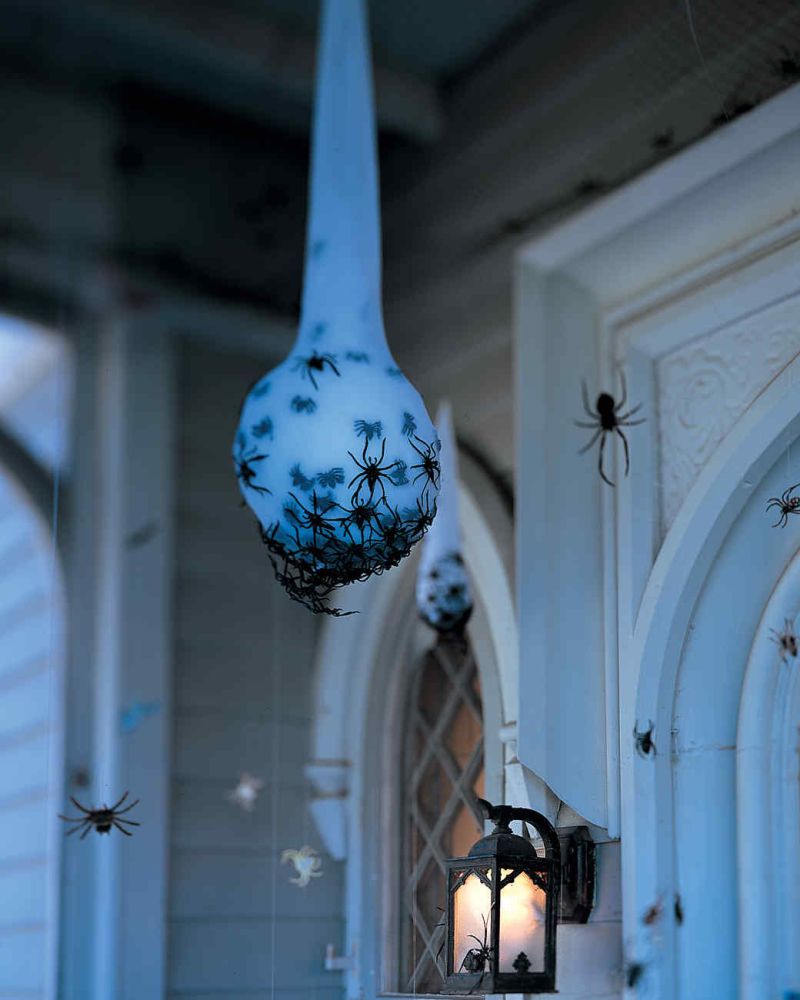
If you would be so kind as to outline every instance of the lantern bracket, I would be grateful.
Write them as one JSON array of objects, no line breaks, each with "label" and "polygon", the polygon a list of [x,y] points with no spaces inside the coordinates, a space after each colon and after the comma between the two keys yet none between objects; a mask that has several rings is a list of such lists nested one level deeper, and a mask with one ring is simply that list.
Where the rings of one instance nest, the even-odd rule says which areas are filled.
[{"label": "lantern bracket", "polygon": [[559,923],[583,924],[587,922],[595,903],[596,872],[595,863],[595,846],[589,830],[586,826],[561,827],[557,831],[561,849],[561,886],[559,910]]}]

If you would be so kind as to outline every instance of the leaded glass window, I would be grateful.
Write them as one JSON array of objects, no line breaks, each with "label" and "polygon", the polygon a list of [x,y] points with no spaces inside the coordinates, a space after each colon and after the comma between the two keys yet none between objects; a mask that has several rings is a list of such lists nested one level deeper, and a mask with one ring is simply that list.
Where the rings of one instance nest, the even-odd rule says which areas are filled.
[{"label": "leaded glass window", "polygon": [[403,879],[401,886],[401,989],[409,993],[439,993],[442,983],[443,908],[445,897],[445,859],[465,854],[484,829],[476,798],[484,795],[484,756],[481,694],[476,662],[467,642],[441,641],[426,654],[412,678],[408,702],[404,765]]}]

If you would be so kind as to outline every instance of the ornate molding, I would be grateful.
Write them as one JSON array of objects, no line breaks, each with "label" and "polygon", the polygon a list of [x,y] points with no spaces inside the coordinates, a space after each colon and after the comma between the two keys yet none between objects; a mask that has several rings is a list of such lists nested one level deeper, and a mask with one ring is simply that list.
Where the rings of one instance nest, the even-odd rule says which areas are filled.
[{"label": "ornate molding", "polygon": [[797,302],[793,299],[685,345],[662,358],[656,365],[656,377],[659,429],[661,500],[661,531],[663,537],[673,522],[692,486],[716,449],[742,415],[770,382],[800,351],[800,326]]}]

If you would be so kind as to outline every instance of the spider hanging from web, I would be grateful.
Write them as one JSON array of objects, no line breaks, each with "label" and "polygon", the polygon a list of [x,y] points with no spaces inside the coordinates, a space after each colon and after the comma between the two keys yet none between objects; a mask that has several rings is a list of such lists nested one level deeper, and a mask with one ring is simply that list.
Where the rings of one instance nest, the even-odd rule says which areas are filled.
[{"label": "spider hanging from web", "polygon": [[624,373],[620,371],[622,394],[618,403],[610,393],[602,392],[598,395],[594,409],[591,409],[586,381],[582,381],[582,397],[584,409],[588,416],[592,418],[591,422],[575,420],[576,426],[596,430],[587,444],[579,450],[579,455],[587,452],[600,439],[598,459],[598,470],[601,477],[612,488],[616,484],[606,476],[604,468],[604,454],[607,436],[615,433],[621,438],[624,447],[625,461],[625,475],[628,476],[630,465],[628,441],[621,428],[636,426],[645,422],[645,418],[634,420],[630,419],[643,407],[641,403],[626,411],[627,391]]},{"label": "spider hanging from web", "polygon": [[90,809],[83,806],[71,795],[70,800],[77,809],[85,815],[73,818],[59,814],[59,818],[68,823],[75,824],[66,834],[68,836],[82,829],[80,839],[83,840],[93,828],[99,834],[108,834],[113,826],[128,837],[134,835],[121,825],[140,826],[139,822],[119,818],[131,810],[140,802],[139,798],[128,805],[124,809],[120,808],[128,797],[127,790],[120,799],[111,807],[104,805],[98,808]]},{"label": "spider hanging from web", "polygon": [[800,496],[793,496],[794,491],[800,486],[800,482],[790,487],[782,493],[780,497],[773,497],[768,500],[765,510],[769,511],[772,507],[778,507],[780,510],[780,514],[773,527],[786,527],[790,514],[800,514]]}]

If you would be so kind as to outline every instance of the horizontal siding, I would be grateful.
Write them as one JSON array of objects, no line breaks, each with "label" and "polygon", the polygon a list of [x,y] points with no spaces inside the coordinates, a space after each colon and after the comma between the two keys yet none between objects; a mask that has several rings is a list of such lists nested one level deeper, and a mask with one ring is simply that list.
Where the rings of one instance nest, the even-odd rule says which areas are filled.
[{"label": "horizontal siding", "polygon": [[[284,849],[319,845],[308,810],[309,790],[302,770],[309,758],[310,691],[317,622],[308,612],[292,603],[276,584],[251,513],[243,508],[229,458],[238,409],[244,390],[262,371],[262,364],[230,354],[218,354],[194,347],[181,353],[181,419],[175,551],[173,710],[169,955],[169,997],[200,1000],[268,997],[272,1000],[341,1000],[340,974],[323,971],[326,944],[342,949],[343,866],[324,857],[324,875],[302,890],[289,883],[294,871],[279,860]],[[265,782],[253,812],[241,811],[225,797],[245,770]]]},{"label": "horizontal siding", "polygon": [[54,606],[52,551],[33,511],[26,507],[22,495],[9,488],[0,473],[0,717],[0,998],[45,997],[49,988],[46,978],[55,943],[55,928],[48,924],[54,875],[53,834],[59,806],[52,791],[55,775],[50,773],[59,730],[60,711],[54,643],[59,631],[53,618]]}]

